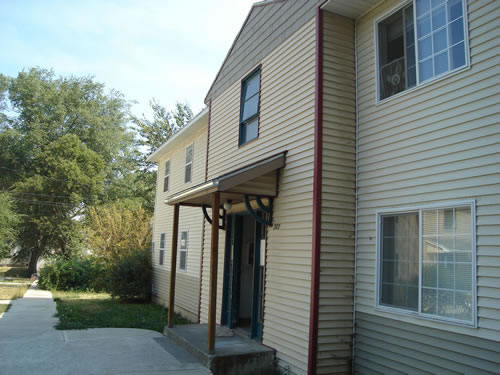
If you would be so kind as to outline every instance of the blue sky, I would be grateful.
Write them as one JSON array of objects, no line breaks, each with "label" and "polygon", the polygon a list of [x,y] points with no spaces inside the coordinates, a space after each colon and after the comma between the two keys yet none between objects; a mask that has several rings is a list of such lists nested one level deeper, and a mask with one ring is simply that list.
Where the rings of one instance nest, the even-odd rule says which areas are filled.
[{"label": "blue sky", "polygon": [[122,92],[127,99],[138,101],[131,109],[137,116],[143,113],[150,114],[148,103],[153,96],[169,109],[178,101],[187,101],[195,113],[204,107],[203,100],[223,60],[243,22],[254,0],[146,0],[142,1],[126,0],[0,0],[0,42],[1,48],[0,73],[13,77],[21,70],[36,66],[53,69],[57,75],[95,76],[96,80],[105,83],[107,88],[113,88]]}]

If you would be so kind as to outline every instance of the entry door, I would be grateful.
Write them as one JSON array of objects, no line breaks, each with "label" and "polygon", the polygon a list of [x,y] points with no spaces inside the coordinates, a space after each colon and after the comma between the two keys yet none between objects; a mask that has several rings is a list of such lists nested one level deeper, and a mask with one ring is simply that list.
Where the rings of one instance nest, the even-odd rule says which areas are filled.
[{"label": "entry door", "polygon": [[241,235],[242,221],[240,215],[228,215],[226,219],[226,230],[225,258],[224,267],[223,295],[222,315],[221,324],[231,328],[235,328],[239,319],[239,298],[240,280],[238,276],[239,271],[241,246]]},{"label": "entry door", "polygon": [[[241,250],[242,243],[243,219],[243,215],[228,215],[227,220],[225,252],[224,273],[224,284],[222,312],[222,324],[230,328],[237,328],[240,318],[240,289],[241,285],[240,272],[242,259],[241,258],[242,248]],[[250,338],[262,339],[262,329],[263,315],[262,313],[264,284],[265,242],[265,226],[256,222],[252,234],[254,246],[253,255],[253,279],[248,287],[252,288],[251,293],[251,313]]]}]

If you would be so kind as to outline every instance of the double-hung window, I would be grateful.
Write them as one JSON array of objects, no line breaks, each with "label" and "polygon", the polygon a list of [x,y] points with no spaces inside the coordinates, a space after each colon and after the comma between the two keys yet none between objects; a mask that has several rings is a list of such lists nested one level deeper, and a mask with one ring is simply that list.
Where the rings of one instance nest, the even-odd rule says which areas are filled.
[{"label": "double-hung window", "polygon": [[169,160],[165,162],[164,178],[164,182],[163,191],[166,192],[169,190],[170,171],[170,160]]},{"label": "double-hung window", "polygon": [[181,234],[179,250],[179,269],[184,271],[187,270],[187,261],[188,241],[188,232],[186,231],[182,231]]},{"label": "double-hung window", "polygon": [[159,265],[163,265],[164,263],[165,244],[165,233],[161,233],[160,236],[160,240],[159,259]]},{"label": "double-hung window", "polygon": [[475,218],[473,201],[450,206],[427,208],[378,214],[378,228],[377,307],[464,324],[475,325],[476,308],[475,275],[475,242],[474,238]]},{"label": "double-hung window", "polygon": [[193,156],[193,143],[186,148],[185,161],[185,174],[184,183],[188,183],[191,182],[192,176],[192,172]]},{"label": "double-hung window", "polygon": [[465,0],[413,0],[411,3],[377,23],[378,62],[378,99],[382,100],[410,88],[427,82],[434,78],[456,70],[467,65],[466,14]]},{"label": "double-hung window", "polygon": [[245,144],[257,138],[258,138],[259,120],[260,94],[260,68],[253,72],[246,78],[242,81],[241,97],[240,120],[239,143],[240,146]]}]

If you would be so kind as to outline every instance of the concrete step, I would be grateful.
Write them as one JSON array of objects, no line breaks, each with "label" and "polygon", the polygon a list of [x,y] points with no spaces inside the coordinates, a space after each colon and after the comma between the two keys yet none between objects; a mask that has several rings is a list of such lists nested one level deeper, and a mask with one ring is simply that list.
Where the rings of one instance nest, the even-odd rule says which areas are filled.
[{"label": "concrete step", "polygon": [[268,375],[276,373],[274,366],[275,350],[260,344],[253,340],[237,335],[227,335],[216,337],[215,353],[208,353],[207,347],[208,337],[208,326],[205,324],[192,324],[190,325],[180,325],[173,328],[165,328],[164,334],[170,338],[178,345],[187,351],[201,363],[208,368],[215,374],[220,375]]}]

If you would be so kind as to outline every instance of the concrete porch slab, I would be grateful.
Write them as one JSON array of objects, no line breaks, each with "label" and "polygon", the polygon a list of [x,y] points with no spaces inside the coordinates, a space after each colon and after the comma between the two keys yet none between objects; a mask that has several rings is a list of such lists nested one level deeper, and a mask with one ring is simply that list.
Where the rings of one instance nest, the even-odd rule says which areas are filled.
[{"label": "concrete porch slab", "polygon": [[214,374],[221,375],[259,375],[275,374],[274,365],[275,351],[272,349],[247,338],[237,335],[226,335],[216,337],[215,350],[214,354],[208,353],[208,324],[192,324],[190,325],[183,325],[170,328],[165,327],[164,334],[193,355],[198,361],[211,370]]}]

